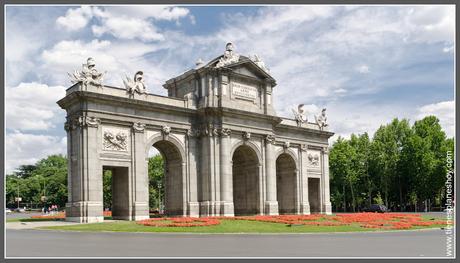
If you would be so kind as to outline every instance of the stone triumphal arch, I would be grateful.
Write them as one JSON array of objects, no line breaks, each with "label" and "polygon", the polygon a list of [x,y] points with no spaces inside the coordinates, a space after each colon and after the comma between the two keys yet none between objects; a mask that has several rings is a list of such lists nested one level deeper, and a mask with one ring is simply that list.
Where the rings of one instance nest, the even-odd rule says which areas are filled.
[{"label": "stone triumphal arch", "polygon": [[334,134],[328,131],[325,110],[316,116],[314,122],[307,121],[301,105],[293,111],[295,119],[277,117],[273,105],[272,92],[277,83],[258,56],[248,57],[237,54],[229,42],[224,54],[207,63],[197,62],[196,67],[167,81],[163,86],[169,92],[167,97],[147,93],[143,80],[143,71],[138,71],[133,79],[125,78],[123,88],[107,86],[102,83],[103,75],[96,68],[95,60],[90,57],[81,70],[70,75],[74,85],[67,89],[65,97],[57,103],[68,112],[66,122],[68,157],[68,187],[69,191],[66,213],[67,220],[81,222],[103,222],[103,190],[102,175],[104,170],[112,170],[112,212],[114,219],[137,220],[149,218],[148,167],[148,152],[151,146],[155,146],[165,159],[165,212],[173,216],[228,216],[252,214],[276,215],[289,214],[331,213],[329,193],[328,138]]}]

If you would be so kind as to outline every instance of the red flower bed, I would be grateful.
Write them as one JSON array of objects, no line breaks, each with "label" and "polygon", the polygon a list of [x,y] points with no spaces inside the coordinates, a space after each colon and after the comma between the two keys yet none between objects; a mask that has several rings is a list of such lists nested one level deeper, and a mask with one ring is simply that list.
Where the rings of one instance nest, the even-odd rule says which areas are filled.
[{"label": "red flower bed", "polygon": [[106,217],[111,217],[112,215],[112,211],[103,211],[103,216]]},{"label": "red flower bed", "polygon": [[207,217],[209,218],[198,218],[183,217],[179,218],[152,218],[136,222],[145,226],[166,227],[185,227],[206,226],[217,225],[221,223],[218,219]]},{"label": "red flower bed", "polygon": [[31,218],[36,219],[65,219],[65,212],[57,212],[59,213],[51,214],[41,215],[31,216]]},{"label": "red flower bed", "polygon": [[389,229],[409,229],[418,226],[429,226],[445,224],[445,221],[437,220],[424,221],[420,214],[386,213],[382,214],[374,213],[351,213],[349,214],[339,214],[334,216],[330,216],[321,214],[305,215],[289,215],[267,216],[263,215],[249,216],[223,217],[189,218],[191,217],[173,218],[155,218],[139,221],[138,223],[146,226],[169,227],[183,227],[206,226],[216,225],[220,224],[220,220],[240,220],[255,221],[293,225],[328,226],[343,226],[356,224],[364,228]]}]

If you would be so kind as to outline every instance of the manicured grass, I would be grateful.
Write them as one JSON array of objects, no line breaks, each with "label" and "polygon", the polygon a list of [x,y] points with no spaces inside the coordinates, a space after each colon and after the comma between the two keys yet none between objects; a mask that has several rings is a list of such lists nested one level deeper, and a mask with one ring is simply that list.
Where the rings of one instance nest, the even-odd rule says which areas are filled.
[{"label": "manicured grass", "polygon": [[[154,227],[141,225],[131,221],[119,221],[87,224],[83,224],[67,226],[58,226],[44,227],[41,229],[44,229],[78,231],[85,231],[96,232],[100,231],[123,232],[173,232],[196,233],[306,233],[329,232],[369,232],[382,231],[378,229],[360,227],[359,224],[354,224],[342,226],[313,226],[309,225],[293,226],[289,226],[285,224],[242,220],[226,220],[222,219],[220,225],[192,227]],[[426,227],[414,227],[411,229],[442,227],[437,225],[436,226]]]}]

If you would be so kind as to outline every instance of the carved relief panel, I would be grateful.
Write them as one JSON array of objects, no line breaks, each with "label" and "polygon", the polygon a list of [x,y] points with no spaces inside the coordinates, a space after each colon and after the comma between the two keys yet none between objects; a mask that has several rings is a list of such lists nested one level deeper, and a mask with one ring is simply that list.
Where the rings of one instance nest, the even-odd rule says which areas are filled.
[{"label": "carved relief panel", "polygon": [[310,169],[320,170],[321,168],[321,152],[318,150],[308,150],[307,153],[307,167]]},{"label": "carved relief panel", "polygon": [[130,136],[130,130],[125,128],[111,127],[102,127],[102,151],[123,152],[128,152],[129,148]]}]

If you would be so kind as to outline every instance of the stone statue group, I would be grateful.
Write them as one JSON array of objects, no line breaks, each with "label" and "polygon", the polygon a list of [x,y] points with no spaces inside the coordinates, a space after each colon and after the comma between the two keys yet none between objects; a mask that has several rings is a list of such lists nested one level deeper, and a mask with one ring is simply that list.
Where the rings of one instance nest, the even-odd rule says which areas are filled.
[{"label": "stone statue group", "polygon": [[[302,124],[302,123],[306,123],[308,122],[307,117],[307,113],[304,109],[304,104],[298,104],[297,109],[293,108],[292,110],[293,114],[299,128]],[[326,108],[323,108],[320,114],[316,115],[315,116],[315,123],[319,126],[320,130],[322,130],[326,127],[328,126],[326,112]]]},{"label": "stone statue group", "polygon": [[[72,83],[81,83],[86,86],[87,85],[93,85],[98,87],[102,87],[103,77],[106,73],[100,73],[96,68],[95,60],[91,57],[87,59],[87,63],[83,64],[81,71],[75,70],[73,74],[69,73],[68,74]],[[129,94],[140,93],[138,94],[143,94],[147,93],[146,86],[144,82],[143,71],[139,71],[135,73],[133,80],[127,76],[123,80],[126,89]]]}]

